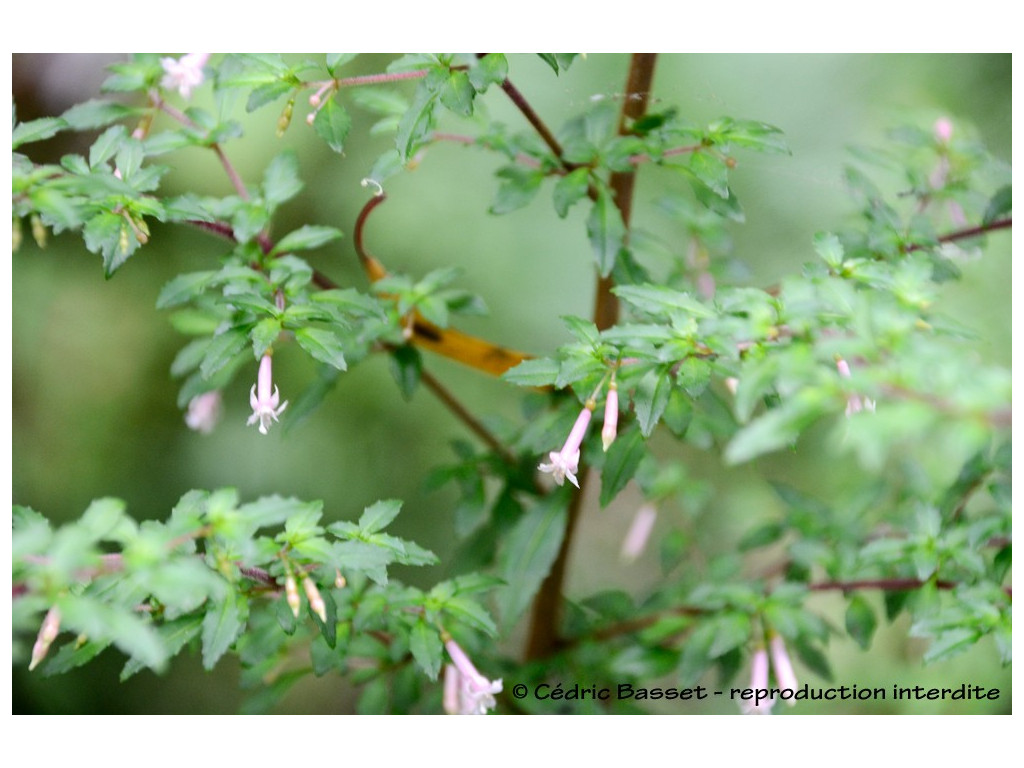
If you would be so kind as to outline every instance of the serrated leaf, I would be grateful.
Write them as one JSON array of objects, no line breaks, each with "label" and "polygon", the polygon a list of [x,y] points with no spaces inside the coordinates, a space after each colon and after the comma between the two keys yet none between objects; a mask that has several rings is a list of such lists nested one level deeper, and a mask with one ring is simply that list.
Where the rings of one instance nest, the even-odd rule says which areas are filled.
[{"label": "serrated leaf", "polygon": [[299,177],[297,156],[291,151],[286,151],[274,157],[268,165],[264,173],[262,187],[264,199],[272,209],[289,200],[299,193],[303,186]]},{"label": "serrated leaf", "polygon": [[1008,186],[1004,186],[997,191],[988,202],[983,217],[983,225],[991,224],[1012,211],[1012,187]]},{"label": "serrated leaf", "polygon": [[726,447],[725,458],[730,465],[744,462],[766,453],[791,445],[805,428],[823,413],[824,405],[820,395],[808,393],[805,397],[798,396],[767,412],[754,420],[738,432]]},{"label": "serrated leaf", "polygon": [[845,616],[845,626],[852,638],[866,651],[870,646],[872,637],[877,627],[877,621],[874,611],[868,602],[862,595],[856,593],[851,595]]},{"label": "serrated leaf", "polygon": [[233,358],[244,349],[248,342],[247,333],[237,329],[231,329],[213,338],[208,345],[200,365],[200,372],[204,379],[208,379],[221,369],[230,363]]},{"label": "serrated leaf", "polygon": [[473,114],[473,101],[476,92],[471,83],[468,73],[462,70],[451,70],[441,91],[440,95],[441,103],[454,113],[467,117]]},{"label": "serrated leaf", "polygon": [[414,625],[410,634],[410,650],[416,662],[431,681],[437,680],[441,665],[443,646],[437,629],[421,618]]},{"label": "serrated leaf", "polygon": [[12,129],[12,149],[16,149],[22,145],[48,139],[67,127],[66,121],[61,118],[53,117],[45,117],[18,124]]},{"label": "serrated leaf", "polygon": [[673,386],[673,382],[669,371],[664,369],[652,369],[641,379],[633,396],[636,415],[643,437],[649,437],[659,422],[668,402]]},{"label": "serrated leaf", "polygon": [[240,595],[229,593],[218,605],[211,605],[202,622],[202,648],[203,666],[210,671],[235,641],[244,627],[248,612],[248,601]]},{"label": "serrated leaf", "polygon": [[359,519],[358,525],[363,534],[368,534],[379,532],[392,522],[401,510],[402,504],[401,500],[380,500],[366,508]]},{"label": "serrated leaf", "polygon": [[597,199],[594,203],[587,221],[587,231],[599,272],[603,278],[611,274],[623,245],[626,229],[620,212],[609,193],[599,188]]},{"label": "serrated leaf", "polygon": [[520,386],[547,386],[552,384],[558,376],[560,366],[558,362],[549,358],[542,358],[538,359],[529,359],[524,361],[503,373],[501,378]]},{"label": "serrated leaf", "polygon": [[311,225],[303,225],[303,226],[287,234],[277,242],[272,252],[273,255],[281,254],[301,250],[307,250],[319,247],[327,243],[342,237],[342,233],[335,227]]},{"label": "serrated leaf", "polygon": [[499,573],[508,586],[496,591],[495,599],[503,626],[507,629],[513,626],[530,603],[550,569],[558,553],[565,531],[567,516],[568,492],[563,488],[542,499],[526,510],[506,536],[499,558]]},{"label": "serrated leaf", "polygon": [[632,429],[619,434],[608,450],[601,473],[602,486],[601,484],[600,503],[603,508],[620,492],[635,474],[646,452],[646,443],[638,429]]},{"label": "serrated leaf", "polygon": [[334,151],[338,153],[344,153],[344,143],[352,127],[352,119],[346,109],[334,98],[330,98],[321,108],[314,119],[313,126],[315,131],[328,145]]},{"label": "serrated leaf", "polygon": [[544,178],[544,174],[539,170],[517,166],[507,166],[498,171],[496,175],[502,180],[494,202],[489,209],[492,214],[501,215],[517,210],[527,205],[536,195]]},{"label": "serrated leaf", "polygon": [[[202,624],[202,616],[185,616],[162,624],[157,628],[157,632],[169,656],[173,657],[189,642],[199,634]],[[127,661],[120,674],[119,678],[120,682],[124,682],[147,666],[136,656]]]},{"label": "serrated leaf", "polygon": [[574,170],[558,179],[553,190],[553,199],[555,211],[563,219],[573,205],[587,195],[590,182],[590,172],[588,168],[582,167]]},{"label": "serrated leaf", "polygon": [[315,359],[330,365],[339,370],[343,371],[347,369],[347,365],[344,354],[344,348],[337,336],[333,333],[322,329],[306,327],[295,330],[295,337],[300,346]]}]

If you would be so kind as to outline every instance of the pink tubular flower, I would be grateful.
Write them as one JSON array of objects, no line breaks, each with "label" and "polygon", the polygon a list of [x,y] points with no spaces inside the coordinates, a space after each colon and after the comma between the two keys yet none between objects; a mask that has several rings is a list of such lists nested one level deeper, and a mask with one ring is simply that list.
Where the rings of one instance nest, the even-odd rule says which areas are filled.
[{"label": "pink tubular flower", "polygon": [[[772,664],[776,681],[780,689],[796,690],[799,685],[789,656],[782,637],[774,633],[769,644]],[[795,702],[793,698],[785,699],[790,706],[794,706]]]},{"label": "pink tubular flower", "polygon": [[266,435],[272,422],[278,421],[278,417],[288,405],[288,400],[279,405],[279,392],[277,387],[272,385],[272,367],[271,356],[268,352],[263,357],[260,364],[257,384],[252,387],[250,393],[250,404],[254,413],[248,418],[247,425],[252,425],[258,422],[260,433]]},{"label": "pink tubular flower", "polygon": [[580,448],[592,415],[594,407],[593,401],[588,401],[578,417],[565,443],[560,451],[553,451],[549,453],[551,463],[543,463],[539,465],[538,469],[543,472],[552,474],[556,483],[561,486],[566,478],[579,489],[579,484],[576,477],[580,456]]},{"label": "pink tubular flower", "polygon": [[601,435],[602,435],[603,450],[606,452],[616,437],[619,412],[617,385],[613,380],[609,385],[609,390],[607,395],[604,416],[604,421]]},{"label": "pink tubular flower", "polygon": [[194,397],[190,400],[185,417],[185,422],[190,429],[205,434],[212,432],[220,417],[222,409],[222,399],[220,391],[214,390]]},{"label": "pink tubular flower", "polygon": [[164,70],[165,74],[161,82],[162,87],[169,89],[176,89],[184,99],[188,99],[193,88],[200,86],[204,80],[203,68],[211,55],[207,53],[189,53],[176,60],[169,57],[161,58],[161,65]]},{"label": "pink tubular flower", "polygon": [[444,643],[453,664],[446,665],[445,673],[443,707],[448,714],[474,715],[486,714],[488,710],[495,707],[494,695],[502,691],[502,680],[491,681],[480,674],[461,648],[454,640],[448,637]]},{"label": "pink tubular flower", "polygon": [[640,556],[645,548],[657,518],[657,510],[653,504],[648,503],[641,506],[637,511],[629,529],[623,541],[620,556],[625,562],[633,562]]},{"label": "pink tubular flower", "polygon": [[741,707],[744,714],[760,714],[764,715],[771,714],[772,704],[769,689],[769,660],[767,651],[763,646],[757,648],[752,658],[750,686],[755,698],[751,701],[742,701]]}]

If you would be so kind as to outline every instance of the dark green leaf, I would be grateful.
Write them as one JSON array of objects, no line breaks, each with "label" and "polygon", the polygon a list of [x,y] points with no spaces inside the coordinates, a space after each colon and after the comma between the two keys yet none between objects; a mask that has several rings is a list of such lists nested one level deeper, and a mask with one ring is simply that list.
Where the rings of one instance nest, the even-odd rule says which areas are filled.
[{"label": "dark green leaf", "polygon": [[983,224],[986,225],[993,223],[1012,211],[1012,188],[1009,186],[1004,186],[997,191],[989,201],[983,216]]},{"label": "dark green leaf", "polygon": [[409,345],[405,345],[395,348],[390,356],[390,370],[405,399],[410,400],[419,384],[422,368],[422,357],[417,349]]},{"label": "dark green leaf", "polygon": [[845,620],[846,627],[852,638],[866,651],[870,646],[872,637],[877,626],[877,621],[874,611],[868,602],[862,595],[855,593],[850,598],[846,613]]},{"label": "dark green leaf", "polygon": [[497,215],[505,214],[526,206],[536,195],[545,175],[540,171],[520,166],[507,166],[497,171],[497,176],[503,180],[499,187],[495,201],[490,208],[490,212]]},{"label": "dark green leaf", "polygon": [[471,116],[473,112],[473,100],[476,93],[470,81],[468,73],[462,70],[451,70],[440,94],[441,103],[450,110],[457,114],[464,116]]},{"label": "dark green leaf", "polygon": [[608,450],[601,473],[602,484],[601,486],[600,503],[602,507],[606,506],[625,486],[634,475],[646,452],[646,443],[638,429],[630,429],[619,434]]},{"label": "dark green leaf", "polygon": [[507,535],[499,559],[499,572],[508,586],[496,591],[496,600],[503,626],[507,629],[513,626],[530,603],[550,569],[558,553],[565,530],[567,515],[568,492],[563,488],[542,499],[527,509]]}]

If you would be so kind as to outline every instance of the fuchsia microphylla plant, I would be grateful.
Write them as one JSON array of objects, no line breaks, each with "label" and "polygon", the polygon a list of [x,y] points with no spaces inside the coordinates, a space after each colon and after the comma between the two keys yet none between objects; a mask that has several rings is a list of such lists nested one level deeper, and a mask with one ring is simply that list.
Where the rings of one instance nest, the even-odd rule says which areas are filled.
[{"label": "fuchsia microphylla plant", "polygon": [[[116,100],[90,98],[61,114],[15,122],[11,137],[15,283],[35,274],[14,296],[17,330],[56,326],[70,310],[37,299],[54,270],[33,265],[35,245],[95,253],[109,279],[134,255],[173,245],[134,274],[163,282],[156,303],[186,340],[174,356],[160,343],[146,349],[167,358],[153,389],[175,377],[185,421],[156,489],[181,488],[166,520],[133,521],[118,498],[98,497],[78,519],[53,524],[31,506],[63,503],[37,480],[53,468],[22,469],[53,437],[43,430],[22,454],[13,515],[12,566],[16,670],[48,675],[74,669],[102,653],[126,655],[123,680],[189,654],[207,670],[234,655],[253,708],[279,709],[290,686],[310,673],[335,680],[356,712],[541,713],[732,712],[735,700],[604,700],[597,691],[709,688],[747,668],[757,699],[742,698],[741,711],[769,714],[776,699],[829,678],[830,640],[844,633],[869,654],[876,628],[888,619],[926,641],[908,670],[965,653],[996,680],[1011,661],[1012,527],[1011,375],[998,346],[964,341],[976,318],[947,299],[947,286],[983,262],[967,286],[1009,276],[1012,199],[1008,164],[984,151],[965,115],[908,125],[842,171],[858,215],[779,228],[770,223],[785,194],[766,205],[734,172],[752,152],[782,164],[790,151],[778,127],[728,115],[698,121],[691,93],[669,104],[693,62],[648,52],[619,57],[623,80],[614,95],[573,94],[557,127],[535,108],[535,94],[577,87],[563,73],[595,62],[572,54],[410,54],[382,60],[375,55],[141,54],[114,64],[105,87]],[[79,397],[109,395],[108,386],[28,389],[40,371],[65,370],[62,346],[18,344],[15,404],[27,414],[84,413]],[[483,251],[462,241],[443,252],[393,208],[424,205],[444,211],[430,226],[458,231],[462,216],[514,214],[519,222]],[[367,407],[405,407],[348,371],[380,361],[408,404],[392,431],[352,429]],[[446,145],[499,161],[495,179],[479,175],[491,205],[459,202]],[[469,334],[467,318],[488,303],[461,287],[464,277],[509,299],[493,320],[516,349]],[[588,261],[556,269],[590,270],[592,291],[575,280],[538,291],[537,277],[578,252],[560,247],[564,227],[577,236]],[[240,417],[249,383],[247,423],[265,437],[289,407],[287,441],[272,447],[244,428],[199,443],[227,410]],[[467,397],[440,357],[492,378],[494,397]],[[519,338],[523,319],[558,311],[568,335]],[[220,473],[223,487],[196,489],[194,451],[223,451],[201,471]],[[435,398],[449,429],[412,425],[425,398]],[[184,259],[166,233],[178,226],[201,244]],[[370,438],[386,461],[346,462]],[[273,378],[273,355],[289,365],[286,401]],[[1009,66],[1003,87],[981,77],[994,105],[1009,96]],[[116,278],[95,289],[116,302],[126,283]],[[19,440],[46,419],[18,418]],[[49,389],[67,390],[64,410],[54,411]],[[245,484],[255,481],[268,495],[244,501]],[[538,200],[551,201],[556,217],[534,217]],[[437,554],[403,536],[433,535]],[[290,495],[296,487],[323,489],[308,501]],[[744,221],[762,229],[748,239],[735,237]],[[338,201],[329,222],[316,196]],[[589,432],[596,408],[603,407],[600,437]],[[820,233],[788,243],[786,231]],[[1006,693],[984,706],[1008,709]],[[418,579],[406,569],[437,567]]]}]

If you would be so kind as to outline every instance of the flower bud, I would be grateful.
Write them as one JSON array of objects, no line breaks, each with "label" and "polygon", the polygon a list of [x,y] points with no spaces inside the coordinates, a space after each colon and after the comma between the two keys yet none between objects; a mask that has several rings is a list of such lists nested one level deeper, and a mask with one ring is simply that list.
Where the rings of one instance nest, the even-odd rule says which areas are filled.
[{"label": "flower bud", "polygon": [[41,219],[37,214],[33,214],[30,218],[31,229],[34,240],[40,248],[44,248],[46,246],[47,236],[47,230]]},{"label": "flower bud", "polygon": [[619,412],[617,384],[614,380],[609,383],[609,390],[606,399],[603,428],[601,433],[602,437],[603,449],[606,453],[616,436]]},{"label": "flower bud", "polygon": [[278,138],[284,137],[283,136],[290,124],[293,113],[295,101],[293,96],[286,104],[278,120],[276,134]]},{"label": "flower bud", "polygon": [[290,573],[286,576],[285,587],[286,597],[287,603],[295,618],[299,617],[301,606],[301,601],[298,593],[297,584],[293,575]]},{"label": "flower bud", "polygon": [[52,643],[56,638],[59,632],[61,618],[59,609],[54,605],[45,616],[33,648],[29,669],[31,671],[43,661]]},{"label": "flower bud", "polygon": [[343,589],[347,584],[347,580],[341,573],[339,569],[336,569],[335,587],[339,589]]},{"label": "flower bud", "polygon": [[316,585],[308,576],[304,576],[302,581],[303,587],[311,608],[318,617],[326,624],[327,618],[326,606],[322,598]]}]

